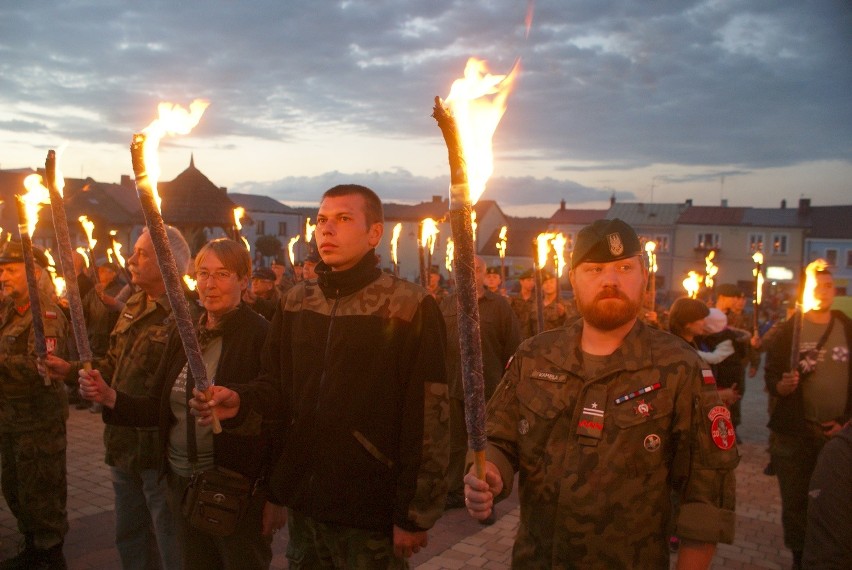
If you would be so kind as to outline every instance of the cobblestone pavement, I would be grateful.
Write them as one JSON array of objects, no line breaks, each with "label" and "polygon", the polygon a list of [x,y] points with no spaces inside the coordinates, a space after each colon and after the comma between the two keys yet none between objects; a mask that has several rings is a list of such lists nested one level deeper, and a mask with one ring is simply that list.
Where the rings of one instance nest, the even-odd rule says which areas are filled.
[{"label": "cobblestone pavement", "polygon": [[[740,427],[742,460],[737,471],[737,523],[736,540],[733,545],[719,545],[712,568],[729,570],[758,568],[781,569],[791,567],[791,557],[783,545],[780,517],[780,500],[776,479],[762,474],[767,461],[766,397],[762,389],[763,379],[759,376],[749,381],[743,407],[743,423]],[[68,507],[70,530],[64,550],[71,570],[107,570],[120,568],[118,556],[113,544],[114,515],[113,493],[108,470],[103,462],[102,425],[99,415],[72,408],[68,426]],[[461,509],[446,512],[429,535],[429,546],[412,559],[412,566],[426,570],[485,568],[496,570],[509,568],[511,549],[519,518],[517,499],[515,494],[497,507],[498,522],[491,526],[480,526]],[[0,560],[14,554],[20,540],[15,521],[4,502],[0,500]],[[274,542],[273,569],[286,569],[286,533],[279,533]]]}]

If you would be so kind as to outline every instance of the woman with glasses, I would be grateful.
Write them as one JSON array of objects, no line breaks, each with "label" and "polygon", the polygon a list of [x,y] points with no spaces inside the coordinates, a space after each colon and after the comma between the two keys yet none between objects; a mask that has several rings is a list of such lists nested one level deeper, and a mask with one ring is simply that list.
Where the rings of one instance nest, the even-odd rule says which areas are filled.
[{"label": "woman with glasses", "polygon": [[[240,302],[251,276],[251,261],[244,246],[230,239],[215,239],[199,250],[195,263],[197,288],[204,310],[196,329],[208,377],[215,384],[230,386],[239,384],[242,406],[237,417],[222,421],[222,433],[214,434],[211,429],[197,424],[188,407],[194,383],[178,333],[171,334],[148,397],[136,397],[116,391],[105,384],[97,371],[80,371],[81,392],[85,398],[105,405],[105,422],[119,425],[159,427],[161,443],[166,455],[165,468],[169,486],[171,507],[186,569],[266,569],[271,561],[271,533],[284,524],[280,509],[270,509],[264,514],[265,496],[263,481],[267,471],[270,452],[270,430],[252,410],[256,396],[251,385],[259,375],[261,350],[270,323]],[[246,508],[230,536],[219,536],[195,527],[182,511],[183,498],[193,478],[212,470],[234,476],[250,488]],[[263,535],[265,515],[267,535]]]}]

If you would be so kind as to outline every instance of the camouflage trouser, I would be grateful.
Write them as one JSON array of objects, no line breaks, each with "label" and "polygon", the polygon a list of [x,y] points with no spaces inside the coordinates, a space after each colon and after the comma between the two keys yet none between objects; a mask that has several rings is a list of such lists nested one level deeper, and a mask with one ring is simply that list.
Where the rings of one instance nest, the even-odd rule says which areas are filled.
[{"label": "camouflage trouser", "polygon": [[18,433],[0,433],[0,462],[2,466],[0,473],[0,482],[5,500],[17,521],[19,531],[26,536],[32,535],[36,549],[47,549],[62,542],[68,530],[66,506],[67,489],[66,476],[66,428],[64,422],[58,422],[41,430]]},{"label": "camouflage trouser", "polygon": [[287,523],[289,534],[289,541],[286,554],[290,570],[327,569],[358,569],[393,570],[409,568],[407,560],[394,557],[392,538],[386,533],[352,528],[339,525],[320,523],[289,508]]}]

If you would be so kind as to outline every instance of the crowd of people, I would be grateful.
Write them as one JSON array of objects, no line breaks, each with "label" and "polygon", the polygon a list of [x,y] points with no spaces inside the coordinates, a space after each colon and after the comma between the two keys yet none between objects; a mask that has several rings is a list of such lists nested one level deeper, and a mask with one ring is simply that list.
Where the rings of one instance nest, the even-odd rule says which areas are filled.
[{"label": "crowd of people", "polygon": [[738,403],[764,352],[772,429],[771,458],[781,489],[785,541],[798,567],[824,568],[827,555],[849,557],[848,469],[852,399],[848,354],[852,325],[841,313],[830,311],[834,290],[830,274],[819,275],[822,309],[806,313],[801,331],[801,365],[791,373],[792,320],[757,336],[743,319],[743,294],[734,286],[719,287],[714,305],[682,298],[659,316],[645,306],[648,273],[637,232],[620,220],[600,220],[578,232],[568,275],[574,299],[567,300],[549,271],[521,273],[516,296],[505,291],[502,271],[475,257],[488,442],[483,463],[469,455],[459,333],[456,296],[433,271],[425,288],[381,270],[374,250],[384,233],[381,199],[368,187],[341,184],[323,193],[317,217],[315,250],[290,272],[281,263],[255,269],[244,246],[224,237],[210,241],[193,257],[179,230],[168,228],[169,245],[179,267],[194,275],[198,290],[184,290],[211,390],[198,392],[172,313],[150,235],[143,231],[125,268],[103,262],[92,280],[79,257],[75,263],[94,360],[80,362],[62,305],[49,284],[46,257],[35,255],[48,358],[38,363],[21,243],[9,240],[0,247],[0,388],[0,456],[3,494],[24,538],[18,555],[0,564],[0,569],[65,568],[63,541],[67,532],[65,434],[69,397],[103,417],[105,454],[115,492],[115,543],[124,569],[262,569],[270,566],[272,536],[287,527],[289,568],[407,568],[409,558],[427,545],[429,531],[446,509],[464,508],[483,525],[495,521],[495,504],[510,494],[517,475],[522,517],[512,555],[513,568],[665,568],[674,549],[681,568],[708,568],[718,543],[734,541]]}]

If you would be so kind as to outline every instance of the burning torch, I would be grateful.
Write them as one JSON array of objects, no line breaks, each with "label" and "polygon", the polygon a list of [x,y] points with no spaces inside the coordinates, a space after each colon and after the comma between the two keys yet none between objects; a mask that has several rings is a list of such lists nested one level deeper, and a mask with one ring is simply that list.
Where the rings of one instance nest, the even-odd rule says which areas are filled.
[{"label": "burning torch", "polygon": [[[176,105],[161,103],[159,107],[159,117],[140,133],[134,134],[130,149],[138,194],[163,279],[178,331],[197,390],[206,394],[208,398],[212,395],[211,384],[208,378],[186,299],[181,284],[182,270],[178,269],[170,247],[160,208],[161,201],[157,192],[157,182],[160,173],[157,151],[160,139],[168,134],[187,134],[197,124],[208,104],[205,100],[195,100],[190,106],[190,112]],[[213,433],[221,433],[221,426],[213,413]]]},{"label": "burning torch", "polygon": [[[41,205],[49,202],[49,195],[46,189],[40,182],[40,175],[34,174],[27,177],[24,181],[27,192],[22,195],[16,195],[20,234],[24,261],[34,337],[34,350],[39,368],[43,368],[47,354],[43,317],[35,272],[34,256],[31,236],[34,232],[38,219],[38,215]],[[45,374],[43,378],[45,386],[51,386],[51,380]]]},{"label": "burning torch", "polygon": [[764,260],[762,252],[757,251],[753,254],[752,258],[755,263],[753,274],[755,278],[754,283],[753,310],[753,335],[758,337],[759,331],[759,312],[762,300],[762,294],[764,281],[764,277],[762,271],[762,267]]},{"label": "burning torch", "polygon": [[797,371],[801,357],[800,351],[802,323],[804,314],[820,307],[820,300],[816,298],[815,291],[817,284],[816,274],[824,270],[828,267],[828,263],[823,259],[817,259],[809,264],[805,267],[803,284],[801,286],[801,296],[797,299],[796,308],[792,318],[794,319],[792,337],[790,360],[790,371]]},{"label": "burning torch", "polygon": [[485,404],[483,371],[480,336],[478,300],[474,275],[474,240],[471,216],[473,208],[493,170],[491,138],[503,114],[510,87],[519,69],[517,63],[508,76],[495,76],[488,73],[484,62],[471,58],[465,68],[465,78],[455,81],[447,101],[451,111],[446,108],[440,98],[436,96],[433,113],[446,143],[451,174],[450,201],[450,219],[454,241],[454,247],[459,335],[463,385],[465,398],[465,418],[468,435],[468,446],[473,450],[477,476],[483,480],[485,476],[485,449],[487,442],[485,430]]},{"label": "burning torch", "polygon": [[507,226],[502,226],[499,235],[499,241],[495,244],[500,258],[501,270],[501,282],[503,287],[505,288],[506,281],[505,260],[507,244]]},{"label": "burning torch", "polygon": [[398,248],[398,242],[402,228],[402,223],[398,223],[394,226],[390,243],[392,264],[393,264],[393,273],[397,278],[399,275]]},{"label": "burning torch", "polygon": [[657,243],[649,239],[644,246],[648,257],[649,285],[650,309],[653,313],[655,310],[657,261],[657,257],[655,251]]},{"label": "burning torch", "polygon": [[61,268],[66,279],[66,295],[77,352],[85,370],[90,371],[93,357],[87,333],[80,292],[74,269],[73,256],[66,214],[63,201],[64,180],[58,170],[55,150],[50,150],[47,155],[45,166],[46,181],[50,200]]}]

